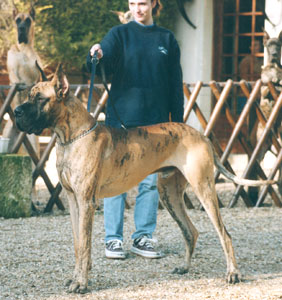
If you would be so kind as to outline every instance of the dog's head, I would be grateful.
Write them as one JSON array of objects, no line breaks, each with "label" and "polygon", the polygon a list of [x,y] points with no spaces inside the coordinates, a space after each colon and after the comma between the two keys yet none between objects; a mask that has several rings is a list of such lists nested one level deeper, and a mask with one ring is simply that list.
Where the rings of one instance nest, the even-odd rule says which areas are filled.
[{"label": "dog's head", "polygon": [[66,77],[63,72],[60,64],[52,80],[53,81],[46,81],[40,82],[33,86],[29,92],[28,101],[19,106],[14,110],[16,122],[16,124],[19,130],[26,132],[30,134],[32,133],[39,135],[46,128],[54,129],[60,118],[63,118],[62,114],[63,114],[61,107],[67,99],[69,94],[69,84]]},{"label": "dog's head", "polygon": [[35,11],[33,7],[31,7],[30,11],[27,13],[19,13],[16,7],[15,7],[13,11],[13,14],[17,29],[18,35],[18,42],[19,44],[23,43],[27,44],[31,42],[32,41],[32,37],[34,33],[34,28]]},{"label": "dog's head", "polygon": [[129,11],[125,12],[119,11],[110,11],[113,13],[117,15],[119,19],[122,24],[126,24],[129,23],[129,22],[134,20],[134,19],[131,12]]},{"label": "dog's head", "polygon": [[282,30],[280,33],[278,37],[279,38],[270,38],[267,32],[265,30],[264,35],[263,41],[265,48],[266,46],[268,57],[268,63],[275,63],[279,66],[280,66],[281,58],[282,37]]}]

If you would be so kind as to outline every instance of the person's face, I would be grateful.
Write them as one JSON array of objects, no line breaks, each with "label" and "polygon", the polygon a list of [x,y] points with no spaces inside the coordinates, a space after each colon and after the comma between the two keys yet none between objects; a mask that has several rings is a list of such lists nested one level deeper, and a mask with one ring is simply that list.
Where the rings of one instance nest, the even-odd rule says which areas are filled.
[{"label": "person's face", "polygon": [[156,4],[156,1],[154,0],[153,2],[150,0],[130,0],[128,1],[129,5],[129,10],[131,11],[132,15],[136,21],[145,25],[149,25],[153,23],[152,10]]},{"label": "person's face", "polygon": [[261,49],[261,46],[259,41],[257,40],[255,40],[254,43],[254,53],[259,53]]}]

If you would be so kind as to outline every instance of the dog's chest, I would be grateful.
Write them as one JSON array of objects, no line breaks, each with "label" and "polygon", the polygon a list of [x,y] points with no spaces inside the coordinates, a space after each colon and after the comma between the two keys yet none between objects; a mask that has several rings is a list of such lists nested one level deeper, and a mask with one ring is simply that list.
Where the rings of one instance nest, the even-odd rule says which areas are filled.
[{"label": "dog's chest", "polygon": [[83,172],[79,173],[77,171],[78,165],[80,165],[80,161],[77,158],[73,153],[73,151],[69,151],[69,149],[63,147],[62,150],[58,150],[58,147],[56,152],[57,156],[56,165],[57,171],[60,181],[64,188],[68,190],[72,190],[74,184],[76,183],[76,179],[81,177],[82,175],[83,177]]},{"label": "dog's chest", "polygon": [[56,165],[59,178],[60,181],[63,187],[67,190],[71,190],[70,173],[71,175],[70,169],[67,164],[63,160],[59,160],[57,159]]},{"label": "dog's chest", "polygon": [[268,65],[262,69],[261,77],[263,84],[267,84],[269,82],[274,82],[272,83],[281,85],[282,81],[282,69],[277,66],[278,65],[274,65],[270,64],[272,65]]},{"label": "dog's chest", "polygon": [[24,71],[30,75],[37,75],[39,74],[39,70],[36,68],[35,59],[34,57],[30,57],[24,53],[19,53],[18,56],[18,60],[20,67],[21,65],[22,71]]},{"label": "dog's chest", "polygon": [[37,68],[35,63],[36,59],[35,55],[29,51],[25,52],[19,51],[9,51],[8,56],[8,65],[9,69],[14,70],[15,73],[18,80],[18,82],[22,82],[28,85],[31,85],[35,83],[38,79],[40,74],[38,68]]}]

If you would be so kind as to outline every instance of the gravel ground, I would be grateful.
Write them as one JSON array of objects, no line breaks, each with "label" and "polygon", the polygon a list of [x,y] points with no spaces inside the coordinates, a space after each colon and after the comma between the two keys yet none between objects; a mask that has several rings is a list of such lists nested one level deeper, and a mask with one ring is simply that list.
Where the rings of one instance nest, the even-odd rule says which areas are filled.
[{"label": "gravel ground", "polygon": [[[265,202],[267,207],[246,209],[240,200],[238,207],[232,209],[222,208],[221,212],[226,226],[232,237],[238,264],[244,280],[238,285],[228,285],[225,281],[226,266],[222,250],[217,236],[205,212],[198,209],[189,210],[189,214],[200,234],[193,257],[190,272],[182,276],[170,273],[175,267],[181,265],[184,255],[184,243],[179,230],[166,210],[159,210],[157,230],[154,237],[158,239],[158,247],[166,254],[164,258],[157,260],[150,260],[135,256],[129,253],[127,259],[123,261],[109,260],[104,257],[103,231],[103,211],[97,211],[94,222],[92,259],[93,267],[89,275],[89,293],[85,295],[73,295],[67,293],[63,283],[72,275],[74,264],[74,257],[70,219],[67,213],[63,214],[55,209],[51,215],[40,215],[25,219],[0,219],[0,299],[36,299],[61,300],[84,299],[111,299],[115,300],[152,299],[189,299],[194,300],[201,299],[234,299],[263,300],[282,299],[282,215],[281,209],[274,207],[269,199]],[[130,249],[131,244],[130,236],[134,230],[133,215],[133,208],[125,211],[125,249]],[[233,186],[224,185],[219,194],[222,200],[226,202],[232,195]],[[46,191],[39,191],[39,198],[46,198]],[[199,202],[193,197],[192,202],[197,206]]]}]

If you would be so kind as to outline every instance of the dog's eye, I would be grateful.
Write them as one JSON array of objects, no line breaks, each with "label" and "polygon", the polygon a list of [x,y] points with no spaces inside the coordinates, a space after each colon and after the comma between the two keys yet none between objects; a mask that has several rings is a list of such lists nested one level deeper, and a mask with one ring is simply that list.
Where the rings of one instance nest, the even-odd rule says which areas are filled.
[{"label": "dog's eye", "polygon": [[28,27],[31,23],[31,19],[29,18],[28,17],[25,21],[25,22]]},{"label": "dog's eye", "polygon": [[40,97],[39,96],[38,101],[41,105],[47,103],[50,99],[51,98]]}]

